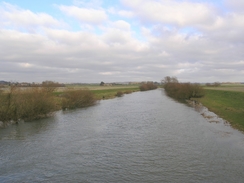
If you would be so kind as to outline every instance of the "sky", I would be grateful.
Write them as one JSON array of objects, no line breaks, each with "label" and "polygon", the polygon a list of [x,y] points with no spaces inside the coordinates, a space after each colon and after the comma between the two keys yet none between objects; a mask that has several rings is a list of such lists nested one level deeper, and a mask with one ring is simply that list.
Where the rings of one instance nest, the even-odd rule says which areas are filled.
[{"label": "sky", "polygon": [[118,0],[44,0],[40,1],[26,0],[8,0],[0,2],[0,80],[19,82],[41,82],[47,80],[64,83],[87,83],[139,81],[155,81],[159,82],[166,76],[177,77],[180,82],[244,82],[244,0],[238,0]]}]

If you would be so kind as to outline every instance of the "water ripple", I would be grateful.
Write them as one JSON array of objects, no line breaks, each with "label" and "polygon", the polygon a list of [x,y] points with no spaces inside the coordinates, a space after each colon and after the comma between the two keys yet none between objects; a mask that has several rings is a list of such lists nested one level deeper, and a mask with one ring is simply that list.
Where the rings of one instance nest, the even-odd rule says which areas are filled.
[{"label": "water ripple", "polygon": [[244,178],[243,172],[244,168],[244,139],[243,134],[221,123],[207,123],[205,118],[192,108],[176,102],[167,97],[159,90],[147,92],[137,92],[117,99],[101,101],[99,105],[85,109],[62,112],[58,112],[55,117],[28,123],[23,123],[0,130],[0,144],[1,148],[0,161],[0,182],[99,182],[148,182],[242,182]]}]

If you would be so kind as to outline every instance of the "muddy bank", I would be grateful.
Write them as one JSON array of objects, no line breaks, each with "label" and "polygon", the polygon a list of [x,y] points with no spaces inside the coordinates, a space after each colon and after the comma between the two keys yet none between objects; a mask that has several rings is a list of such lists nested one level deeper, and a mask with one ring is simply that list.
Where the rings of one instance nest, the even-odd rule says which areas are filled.
[{"label": "muddy bank", "polygon": [[191,106],[205,118],[208,122],[213,123],[221,123],[229,126],[231,124],[228,121],[220,117],[216,114],[208,110],[208,108],[204,106],[200,103],[198,101],[192,100],[187,100],[187,103]]}]

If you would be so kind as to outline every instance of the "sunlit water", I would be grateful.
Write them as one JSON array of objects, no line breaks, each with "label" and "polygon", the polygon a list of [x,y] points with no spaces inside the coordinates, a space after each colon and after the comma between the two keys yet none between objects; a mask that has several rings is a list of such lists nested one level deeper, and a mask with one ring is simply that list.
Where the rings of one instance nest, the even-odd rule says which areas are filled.
[{"label": "sunlit water", "polygon": [[152,91],[135,93],[119,98],[101,101],[98,105],[84,109],[65,112],[59,112],[52,118],[14,125],[0,130],[0,182],[95,182],[99,183],[108,182],[144,182],[148,183],[165,182],[214,182],[218,183],[229,182],[244,182],[244,134],[221,123],[210,123],[200,114],[195,109],[176,102],[167,96],[159,89]]}]

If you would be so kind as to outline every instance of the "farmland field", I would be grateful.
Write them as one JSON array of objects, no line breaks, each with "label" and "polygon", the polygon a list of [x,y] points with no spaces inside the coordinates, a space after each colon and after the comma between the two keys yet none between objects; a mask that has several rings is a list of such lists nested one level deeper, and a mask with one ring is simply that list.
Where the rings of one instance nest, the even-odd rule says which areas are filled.
[{"label": "farmland field", "polygon": [[244,92],[244,84],[222,84],[221,86],[217,87],[204,87],[204,89],[212,90],[216,90],[231,91]]},{"label": "farmland field", "polygon": [[85,85],[67,85],[66,88],[71,89],[82,89],[97,90],[106,90],[115,89],[128,88],[132,88],[139,87],[139,85],[113,85],[103,86],[97,85],[93,84],[95,85],[83,84]]},{"label": "farmland field", "polygon": [[58,88],[57,92],[62,92],[66,89],[73,90],[87,89],[92,91],[92,93],[94,93],[96,98],[99,100],[100,99],[105,99],[114,98],[117,92],[129,93],[137,91],[139,91],[139,85],[113,85],[109,86],[91,85],[67,85],[67,86],[62,88]]}]

